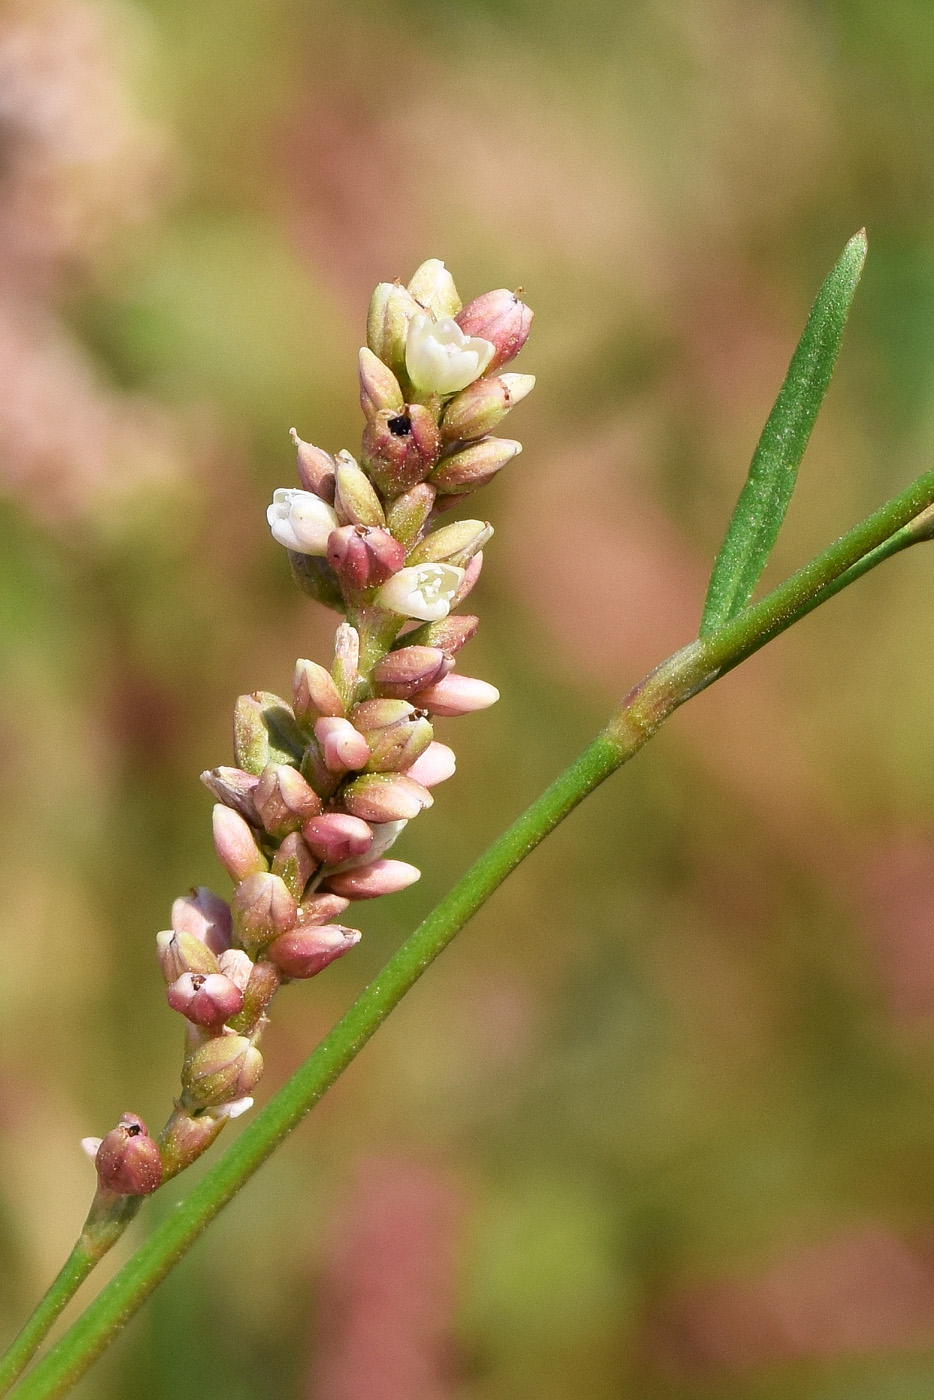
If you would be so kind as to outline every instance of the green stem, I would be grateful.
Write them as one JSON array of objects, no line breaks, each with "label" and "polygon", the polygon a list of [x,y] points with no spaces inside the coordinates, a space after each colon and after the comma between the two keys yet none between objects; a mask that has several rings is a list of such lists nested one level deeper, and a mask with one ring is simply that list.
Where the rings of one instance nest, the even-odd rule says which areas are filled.
[{"label": "green stem", "polygon": [[924,530],[908,524],[934,503],[934,471],[930,471],[841,538],[759,602],[662,663],[631,692],[609,724],[559,778],[495,841],[395,954],[286,1085],[272,1099],[225,1154],[132,1257],[17,1389],[13,1400],[54,1400],[69,1390],[208,1225],[339,1077],[414,983],[506,877],[592,790],[638,751],[665,719],[679,706],[856,578],[907,544],[924,537]]}]

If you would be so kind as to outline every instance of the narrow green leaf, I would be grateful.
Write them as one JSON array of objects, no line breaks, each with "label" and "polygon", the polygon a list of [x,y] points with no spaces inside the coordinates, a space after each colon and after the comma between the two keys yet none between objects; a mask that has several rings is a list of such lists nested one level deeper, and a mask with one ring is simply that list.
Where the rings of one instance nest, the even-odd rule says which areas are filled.
[{"label": "narrow green leaf", "polygon": [[798,468],[830,380],[846,322],[867,253],[866,230],[862,230],[847,243],[841,257],[821,287],[781,389],[758,442],[749,471],[711,575],[700,630],[701,637],[738,614],[748,603],[781,528],[795,485]]}]

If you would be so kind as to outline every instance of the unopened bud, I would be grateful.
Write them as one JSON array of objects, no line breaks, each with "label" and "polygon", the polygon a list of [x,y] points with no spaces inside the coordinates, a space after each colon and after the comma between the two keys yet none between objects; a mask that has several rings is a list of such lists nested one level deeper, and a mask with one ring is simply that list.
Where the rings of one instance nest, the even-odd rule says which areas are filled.
[{"label": "unopened bud", "polygon": [[359,351],[359,373],[361,406],[368,420],[382,411],[400,413],[404,404],[404,397],[396,376],[367,346]]},{"label": "unopened bud", "polygon": [[283,839],[273,858],[272,873],[280,877],[296,900],[300,900],[303,893],[316,868],[316,862],[305,842],[297,832],[293,832]]},{"label": "unopened bud", "polygon": [[492,343],[495,351],[486,369],[494,370],[513,359],[520,351],[528,338],[534,313],[512,292],[506,289],[498,289],[484,294],[467,304],[456,316],[457,323],[466,335],[480,337]]},{"label": "unopened bud", "polygon": [[307,898],[302,904],[299,913],[299,924],[317,925],[326,923],[339,917],[349,905],[349,900],[332,893],[315,893]]},{"label": "unopened bud", "polygon": [[243,993],[231,979],[221,973],[206,975],[198,973],[185,973],[167,987],[167,999],[171,1008],[181,1014],[192,1023],[205,1028],[218,1027],[240,1011],[243,1005]]},{"label": "unopened bud", "polygon": [[395,538],[408,548],[416,541],[433,507],[437,494],[434,487],[427,482],[421,482],[393,500],[387,511],[387,526]]},{"label": "unopened bud", "polygon": [[416,646],[404,646],[398,650],[390,652],[379,660],[371,671],[371,681],[381,695],[399,699],[404,699],[438,679],[450,669],[451,663],[443,651],[436,647]]},{"label": "unopened bud", "polygon": [[267,870],[268,864],[258,847],[249,826],[241,815],[229,808],[219,804],[213,808],[213,833],[215,848],[219,859],[235,882],[239,882],[254,874]]},{"label": "unopened bud", "polygon": [[420,265],[408,284],[408,290],[422,309],[436,318],[456,316],[462,306],[453,278],[443,262],[437,259],[429,259]]},{"label": "unopened bud", "polygon": [[242,1035],[226,1034],[209,1040],[195,1049],[186,1062],[183,1070],[182,1081],[189,1103],[196,1106],[208,1107],[248,1095],[262,1074],[263,1064],[262,1054]]},{"label": "unopened bud", "polygon": [[408,768],[431,743],[433,735],[431,725],[424,716],[404,700],[385,698],[366,701],[356,707],[352,713],[354,726],[364,735],[369,748],[369,759],[365,768],[370,772],[392,772]]},{"label": "unopened bud", "polygon": [[348,525],[333,531],[328,544],[328,560],[338,577],[351,594],[382,584],[405,564],[405,548],[385,530],[366,526]]},{"label": "unopened bud", "polygon": [[140,1196],[151,1194],[162,1182],[162,1162],[158,1144],[150,1137],[144,1121],[134,1114],[123,1114],[117,1126],[104,1137],[96,1154],[95,1163],[101,1188],[119,1195]]},{"label": "unopened bud", "polygon": [[484,558],[483,552],[481,550],[469,560],[464,571],[464,576],[455,594],[452,606],[459,607],[471,592],[478,580],[482,570]]},{"label": "unopened bud", "polygon": [[258,820],[257,813],[253,803],[253,793],[258,781],[258,777],[235,767],[222,766],[201,773],[200,780],[219,801],[237,811],[249,822],[256,824]]},{"label": "unopened bud", "polygon": [[231,945],[232,925],[229,904],[219,896],[205,887],[197,887],[190,895],[176,899],[172,905],[171,924],[173,930],[191,934],[218,956]]},{"label": "unopened bud", "polygon": [[453,659],[461,648],[476,634],[480,622],[476,616],[466,615],[451,616],[432,622],[406,635],[405,640],[406,644],[437,648],[443,652],[449,659]]},{"label": "unopened bud", "polygon": [[453,749],[434,740],[411,767],[406,770],[406,775],[424,787],[430,788],[452,776],[456,769],[456,759]]},{"label": "unopened bud", "polygon": [[363,854],[372,846],[373,832],[366,822],[355,816],[344,813],[331,812],[317,817],[308,822],[303,829],[302,836],[314,854],[325,866],[337,864],[350,857]]},{"label": "unopened bud", "polygon": [[354,780],[343,790],[343,800],[347,811],[367,822],[380,823],[412,819],[423,809],[432,805],[433,800],[427,789],[401,773],[368,773]]},{"label": "unopened bud", "polygon": [[353,704],[359,679],[359,635],[355,628],[344,621],[338,627],[335,634],[332,673],[335,685],[346,710]]},{"label": "unopened bud", "polygon": [[272,692],[257,691],[237,698],[234,714],[234,748],[237,766],[249,774],[259,776],[269,763],[294,763],[299,761],[303,752],[305,739],[287,702]]},{"label": "unopened bud", "polygon": [[[332,523],[331,530],[342,524],[357,524],[384,528],[386,523],[383,509],[372,483],[349,453],[340,452],[337,459],[335,506],[338,518]],[[321,553],[326,553],[327,543],[326,538]]]},{"label": "unopened bud", "polygon": [[441,426],[442,442],[467,441],[484,437],[495,429],[510,410],[528,394],[534,386],[536,377],[529,375],[508,374],[479,379],[470,384],[447,404]]},{"label": "unopened bud", "polygon": [[194,934],[184,930],[169,930],[158,933],[156,939],[157,957],[166,983],[170,984],[186,973],[213,974],[219,970],[218,960],[212,950]]},{"label": "unopened bud", "polygon": [[268,873],[253,875],[242,881],[235,892],[231,904],[234,926],[240,942],[247,951],[253,952],[261,948],[275,937],[293,927],[297,919],[298,905],[281,877]]},{"label": "unopened bud", "polygon": [[317,721],[315,728],[315,736],[320,745],[326,766],[330,772],[338,774],[363,768],[369,759],[369,749],[365,739],[355,728],[349,720],[325,717]]},{"label": "unopened bud", "polygon": [[335,462],[330,454],[315,446],[301,439],[293,427],[289,432],[297,451],[297,465],[298,475],[303,489],[317,495],[328,504],[333,504],[335,488]]},{"label": "unopened bud", "polygon": [[267,950],[267,955],[286,977],[296,979],[306,979],[314,976],[357,944],[362,936],[359,931],[332,924],[297,928],[275,940]]},{"label": "unopened bud", "polygon": [[420,870],[407,863],[390,859],[377,861],[363,867],[347,870],[333,874],[326,882],[328,890],[352,900],[372,898],[401,891],[420,878]]},{"label": "unopened bud", "polygon": [[340,782],[342,774],[332,772],[326,765],[322,748],[313,735],[309,740],[304,753],[301,769],[302,774],[323,801],[329,800],[333,795]]},{"label": "unopened bud", "polygon": [[241,1034],[252,1034],[266,1013],[273,997],[281,984],[281,978],[277,967],[269,961],[264,953],[263,958],[253,965],[251,976],[244,993],[244,1003],[242,1012],[232,1023],[232,1028]]},{"label": "unopened bud", "polygon": [[480,551],[492,536],[493,528],[489,523],[477,520],[465,520],[456,522],[433,531],[422,540],[411,553],[408,561],[409,565],[443,561],[463,569],[471,558]]},{"label": "unopened bud", "polygon": [[442,458],[431,475],[431,481],[441,495],[465,495],[486,484],[511,460],[522,451],[521,443],[514,440],[489,437]]},{"label": "unopened bud", "polygon": [[253,796],[256,811],[267,832],[275,838],[280,839],[299,829],[303,822],[321,811],[321,800],[298,770],[291,765],[269,764],[257,782]]},{"label": "unopened bud", "polygon": [[293,682],[293,699],[294,711],[297,721],[312,729],[315,722],[321,716],[344,716],[344,705],[329,671],[317,663],[300,658],[296,663]]},{"label": "unopened bud", "polygon": [[341,591],[337,580],[325,558],[290,551],[288,557],[294,581],[305,594],[323,606],[339,612],[343,611],[343,601]]},{"label": "unopened bud", "polygon": [[222,1110],[215,1112],[200,1112],[195,1115],[189,1114],[187,1110],[177,1106],[161,1135],[162,1145],[163,1179],[168,1180],[196,1160],[211,1144],[221,1131],[228,1115]]},{"label": "unopened bud", "polygon": [[454,717],[492,706],[499,698],[499,690],[482,680],[451,673],[414,696],[413,703],[434,715],[442,717]]},{"label": "unopened bud", "polygon": [[373,481],[386,496],[394,497],[407,491],[426,478],[440,455],[441,441],[434,416],[422,404],[406,405],[400,412],[383,411],[370,418],[363,436],[363,461]]},{"label": "unopened bud", "polygon": [[400,283],[381,283],[376,288],[371,299],[367,320],[366,338],[369,349],[401,379],[405,372],[405,347],[409,323],[413,315],[420,314],[421,308],[412,295]]}]

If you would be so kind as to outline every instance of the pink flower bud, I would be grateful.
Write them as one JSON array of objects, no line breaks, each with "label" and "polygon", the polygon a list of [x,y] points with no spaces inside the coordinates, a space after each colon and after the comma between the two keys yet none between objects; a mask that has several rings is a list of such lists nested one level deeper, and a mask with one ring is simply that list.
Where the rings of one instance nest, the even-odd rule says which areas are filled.
[{"label": "pink flower bud", "polygon": [[330,673],[317,663],[300,658],[296,663],[293,682],[294,713],[299,723],[313,728],[314,722],[322,716],[343,716],[344,708],[340,695]]},{"label": "pink flower bud", "polygon": [[303,837],[316,857],[325,865],[334,865],[350,857],[364,854],[372,844],[374,834],[366,822],[351,814],[334,812],[324,814],[309,821],[302,830]]},{"label": "pink flower bud", "polygon": [[393,500],[387,511],[387,525],[390,531],[404,546],[409,547],[415,542],[429,516],[437,494],[434,487],[427,482],[421,482]]},{"label": "pink flower bud", "polygon": [[299,927],[275,940],[267,950],[267,954],[285,976],[295,979],[306,979],[312,977],[359,942],[362,936],[359,931],[332,924]]},{"label": "pink flower bud", "polygon": [[452,603],[452,607],[460,606],[472,590],[479,578],[482,570],[484,557],[481,551],[470,559],[464,572],[464,576],[457,589]]},{"label": "pink flower bud", "polygon": [[434,682],[447,672],[452,664],[439,647],[407,646],[389,653],[378,661],[371,671],[371,681],[381,695],[393,698],[403,699]]},{"label": "pink flower bud", "polygon": [[261,1054],[245,1037],[235,1034],[224,1034],[208,1041],[195,1049],[186,1062],[183,1070],[182,1081],[188,1103],[194,1106],[208,1107],[248,1095],[262,1074],[263,1062]]},{"label": "pink flower bud", "polygon": [[207,1028],[218,1027],[240,1011],[243,1005],[243,991],[228,977],[220,973],[205,976],[199,973],[185,973],[167,988],[167,998],[169,1006],[194,1024]]},{"label": "pink flower bud", "polygon": [[401,861],[389,859],[376,861],[369,865],[336,873],[326,880],[327,890],[351,900],[371,898],[400,891],[420,879],[420,872],[416,867]]},{"label": "pink flower bud", "polygon": [[268,868],[266,860],[257,846],[250,828],[244,818],[230,808],[219,804],[213,808],[213,834],[215,847],[218,857],[234,881],[244,880],[247,876],[264,871]]},{"label": "pink flower bud", "polygon": [[268,833],[279,840],[299,828],[303,822],[321,811],[321,800],[298,770],[290,765],[268,764],[257,783],[253,795],[254,808]]},{"label": "pink flower bud", "polygon": [[404,398],[397,378],[387,366],[367,347],[360,349],[358,366],[360,386],[360,400],[364,413],[368,419],[383,411],[400,413],[404,405]]},{"label": "pink flower bud", "polygon": [[211,949],[193,934],[183,930],[170,930],[156,934],[157,956],[166,983],[172,983],[185,973],[197,973],[209,975],[218,971],[219,967],[218,961]]},{"label": "pink flower bud", "polygon": [[297,903],[280,877],[272,874],[259,873],[246,878],[238,887],[231,902],[234,925],[240,941],[249,952],[261,948],[275,937],[293,927],[297,918]]},{"label": "pink flower bud", "polygon": [[409,490],[425,479],[440,454],[441,441],[435,418],[425,406],[411,403],[399,411],[383,411],[370,418],[363,435],[362,450],[364,464],[376,486],[385,495],[394,497]]},{"label": "pink flower bud", "polygon": [[284,838],[274,856],[272,864],[272,873],[282,878],[290,892],[296,900],[300,900],[303,893],[317,866],[317,862],[301,836],[297,833],[291,833]]},{"label": "pink flower bud", "polygon": [[332,532],[328,542],[328,561],[342,583],[352,593],[382,584],[405,564],[405,548],[385,530],[364,526],[346,525]]},{"label": "pink flower bud", "polygon": [[[407,644],[439,648],[450,660],[475,635],[479,625],[479,619],[475,616],[465,615],[451,616],[428,624],[407,635],[405,639]],[[475,563],[472,559],[468,569]]]},{"label": "pink flower bud", "polygon": [[349,904],[348,900],[331,893],[315,893],[307,898],[302,904],[299,911],[299,924],[316,925],[326,923],[336,918],[345,911]]},{"label": "pink flower bud", "polygon": [[415,695],[412,702],[436,716],[452,717],[491,707],[499,698],[499,692],[495,687],[481,680],[452,673]]},{"label": "pink flower bud", "polygon": [[385,528],[385,516],[378,496],[371,482],[348,452],[340,452],[337,458],[337,485],[335,497],[335,507],[338,517],[332,525],[331,529],[344,524],[356,524]]},{"label": "pink flower bud", "polygon": [[533,313],[514,293],[506,289],[498,289],[484,294],[467,304],[456,316],[457,323],[467,336],[480,337],[492,343],[494,352],[486,370],[493,371],[514,358],[525,344],[530,331]]},{"label": "pink flower bud", "polygon": [[298,475],[303,489],[318,496],[328,504],[333,504],[335,489],[335,460],[326,452],[301,439],[293,427],[289,432],[297,451],[297,463]]},{"label": "pink flower bud", "polygon": [[218,956],[230,945],[232,933],[232,922],[228,903],[206,887],[197,887],[189,896],[177,898],[172,905],[171,924],[173,931],[190,933]]},{"label": "pink flower bud", "polygon": [[429,792],[419,784],[399,772],[367,774],[354,780],[344,789],[343,798],[345,806],[349,812],[367,822],[383,823],[412,819],[423,809],[432,805],[433,800]]},{"label": "pink flower bud", "polygon": [[95,1163],[101,1188],[119,1195],[138,1196],[151,1194],[162,1182],[162,1162],[158,1144],[150,1137],[144,1121],[134,1114],[123,1114],[118,1125],[105,1136],[96,1154]]},{"label": "pink flower bud", "polygon": [[453,749],[434,740],[407,771],[405,775],[429,789],[452,776],[456,769],[456,759]]},{"label": "pink flower bud", "polygon": [[522,451],[522,445],[518,441],[493,437],[487,437],[441,458],[431,475],[431,481],[441,495],[465,495],[488,483],[505,465]]},{"label": "pink flower bud", "polygon": [[369,757],[369,749],[365,739],[347,719],[324,717],[315,723],[315,736],[321,746],[324,761],[329,771],[339,773],[363,768]]}]

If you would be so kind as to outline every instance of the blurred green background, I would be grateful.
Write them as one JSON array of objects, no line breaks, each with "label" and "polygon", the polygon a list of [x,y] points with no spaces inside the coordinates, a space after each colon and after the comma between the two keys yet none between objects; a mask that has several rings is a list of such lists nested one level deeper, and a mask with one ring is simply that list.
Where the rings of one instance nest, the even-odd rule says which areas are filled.
[{"label": "blurred green background", "polygon": [[[425,871],[411,891],[361,908],[361,948],[277,1005],[260,1099],[271,1093],[474,855],[575,753],[637,677],[694,631],[710,561],[814,292],[848,237],[865,223],[871,255],[837,372],[769,578],[776,580],[930,464],[934,421],[934,9],[923,0],[536,1],[28,0],[0,14],[0,743],[2,750],[0,1069],[0,1316],[9,1334],[58,1267],[84,1215],[93,1175],[77,1144],[130,1108],[161,1124],[178,1079],[180,1027],[166,1007],[152,944],[175,896],[196,882],[227,889],[213,855],[200,769],[229,761],[229,715],[239,691],[287,688],[295,655],[325,658],[334,619],[297,594],[262,517],[273,487],[294,482],[289,426],[331,450],[359,442],[355,363],[371,286],[442,256],[465,295],[520,284],[538,319],[518,369],[539,375],[537,392],[509,423],[526,452],[477,502],[498,528],[477,596],[484,624],[462,667],[501,687],[497,709],[458,723],[459,771],[399,851]],[[698,699],[519,870],[406,1002],[320,1108],[205,1238],[77,1392],[85,1400],[779,1400],[921,1400],[934,1388],[934,561],[923,548],[893,562]],[[171,1208],[175,1185],[145,1207],[144,1222]]]}]

